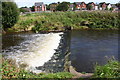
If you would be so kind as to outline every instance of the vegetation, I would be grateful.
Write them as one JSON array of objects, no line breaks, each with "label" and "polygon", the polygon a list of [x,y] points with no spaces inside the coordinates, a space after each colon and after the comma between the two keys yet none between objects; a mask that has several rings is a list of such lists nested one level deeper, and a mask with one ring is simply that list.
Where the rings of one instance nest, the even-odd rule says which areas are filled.
[{"label": "vegetation", "polygon": [[50,4],[48,5],[46,5],[46,9],[49,10],[50,10]]},{"label": "vegetation", "polygon": [[2,23],[3,29],[10,28],[13,26],[14,26],[14,24],[18,21],[19,13],[19,9],[18,9],[16,4],[13,2],[2,2]]},{"label": "vegetation", "polygon": [[88,11],[76,12],[72,11],[74,12],[61,12],[45,13],[38,13],[22,15],[21,14],[20,19],[17,23],[12,29],[12,31],[26,31],[31,29],[35,31],[35,32],[42,31],[60,31],[64,30],[69,27],[71,27],[73,29],[81,29],[85,28],[86,30],[86,28],[93,29],[117,29],[119,28],[119,24],[120,22],[119,17],[117,12],[103,11],[104,12],[100,11],[101,12],[97,11],[93,11],[89,12]]},{"label": "vegetation", "polygon": [[119,2],[115,4],[119,9],[120,7],[120,0]]},{"label": "vegetation", "polygon": [[120,62],[114,60],[110,60],[107,62],[109,63],[103,66],[99,66],[98,64],[95,68],[95,72],[94,73],[96,78],[120,78]]},{"label": "vegetation", "polygon": [[28,12],[28,11],[22,8],[19,9],[21,13],[22,11],[23,13]]},{"label": "vegetation", "polygon": [[90,4],[87,5],[87,10],[92,10],[93,8],[94,7]]},{"label": "vegetation", "polygon": [[67,11],[69,8],[70,2],[63,2],[59,4],[56,9],[58,11]]},{"label": "vegetation", "polygon": [[36,74],[29,72],[25,71],[24,69],[16,68],[17,67],[13,65],[13,61],[9,60],[7,60],[3,59],[2,62],[3,62],[2,65],[2,69],[0,69],[0,73],[2,73],[2,78],[4,79],[19,78],[42,78],[40,79],[45,78],[45,79],[50,78],[57,78],[54,80],[59,79],[68,78],[72,78],[73,75],[67,72],[52,73],[47,74],[45,73]]},{"label": "vegetation", "polygon": [[31,11],[33,11],[34,13],[35,9],[35,6],[31,6],[33,7],[30,7]]},{"label": "vegetation", "polygon": [[[35,74],[31,72],[26,71],[23,69],[18,68],[14,65],[13,61],[9,60],[5,60],[3,57],[2,62],[3,62],[2,64],[2,68],[0,70],[1,75],[2,73],[2,78],[4,79],[19,78],[27,78],[25,79],[30,78],[39,78],[43,79],[43,78],[45,79],[52,78],[56,80],[59,79],[57,80],[62,79],[70,78],[74,77],[74,75],[68,72],[64,72],[52,73],[43,73]],[[120,62],[119,62],[115,60],[109,60],[107,64],[102,66],[96,65],[95,67],[94,76],[90,77],[93,78],[120,78]]]}]

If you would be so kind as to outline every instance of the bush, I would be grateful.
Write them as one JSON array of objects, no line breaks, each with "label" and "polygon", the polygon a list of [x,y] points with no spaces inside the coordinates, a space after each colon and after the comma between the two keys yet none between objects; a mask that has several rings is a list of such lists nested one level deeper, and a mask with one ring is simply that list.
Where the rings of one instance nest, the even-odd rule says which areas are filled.
[{"label": "bush", "polygon": [[2,2],[2,23],[3,29],[10,28],[13,26],[14,26],[14,25],[18,20],[19,13],[19,9],[17,7],[16,3],[12,2]]},{"label": "bush", "polygon": [[27,78],[39,78],[41,80],[43,80],[44,77],[44,79],[47,78],[54,78],[52,79],[56,78],[60,80],[60,79],[67,78],[72,78],[73,76],[71,73],[67,72],[52,73],[47,74],[45,73],[34,74],[34,73],[26,71],[23,69],[18,68],[14,65],[14,61],[10,60],[7,60],[3,58],[2,61],[2,68],[0,70],[1,75],[2,73],[2,78],[5,79],[21,78],[26,78],[26,79],[27,80]]},{"label": "bush", "polygon": [[[72,27],[72,29],[84,29],[88,28],[93,29],[118,29],[120,20],[119,19],[118,13],[117,12],[103,11],[105,12],[100,11],[96,11],[88,12],[84,11],[76,12],[68,11],[70,12],[61,12],[45,13],[38,13],[23,15],[20,16],[20,20],[18,22],[14,27],[15,31],[16,30],[22,29],[20,28],[21,26],[23,30],[25,28],[23,27],[29,28],[31,24],[32,25],[35,27],[33,27],[33,31],[37,32],[42,31],[54,31],[54,30],[58,31],[62,31],[67,28],[70,27]],[[26,24],[23,24],[24,23]]]},{"label": "bush", "polygon": [[68,2],[63,2],[59,4],[56,9],[58,11],[67,11],[69,8],[70,3]]},{"label": "bush", "polygon": [[120,62],[114,60],[110,60],[110,62],[109,60],[107,64],[103,66],[98,66],[98,64],[95,68],[95,73],[94,71],[95,77],[100,78],[119,78],[120,76]]}]

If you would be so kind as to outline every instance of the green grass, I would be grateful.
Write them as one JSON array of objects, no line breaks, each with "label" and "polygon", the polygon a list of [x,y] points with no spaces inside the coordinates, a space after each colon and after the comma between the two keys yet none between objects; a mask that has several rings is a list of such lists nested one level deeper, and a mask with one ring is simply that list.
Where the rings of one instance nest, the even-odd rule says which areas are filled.
[{"label": "green grass", "polygon": [[109,60],[107,64],[103,66],[96,65],[98,66],[95,67],[95,71],[94,74],[95,78],[120,78],[120,62],[119,62],[115,60]]},{"label": "green grass", "polygon": [[[47,73],[49,74],[45,73],[35,74],[24,70],[24,69],[17,68],[13,63],[13,61],[9,60],[7,60],[3,59],[2,62],[3,62],[2,64],[2,68],[0,70],[1,75],[2,73],[2,78],[5,79],[20,78],[27,78],[25,79],[30,78],[38,78],[43,79],[44,77],[44,80],[47,79],[51,79],[49,78],[57,80],[64,79],[72,78],[74,75],[68,72],[64,72],[52,73]],[[95,66],[94,76],[90,77],[93,78],[120,78],[120,62],[119,62],[115,60],[109,60],[108,63],[102,66],[98,65]],[[82,73],[85,74],[85,73],[86,72]]]},{"label": "green grass", "polygon": [[19,17],[19,21],[17,23],[12,29],[16,31],[19,31],[28,30],[31,26],[33,31],[50,31],[59,30],[63,30],[68,27],[72,27],[74,29],[82,29],[86,28],[95,29],[118,29],[120,20],[119,19],[118,13],[117,12],[103,11],[96,11],[88,12],[84,11],[81,11],[77,12],[60,12],[44,13],[38,13],[22,15]]},{"label": "green grass", "polygon": [[63,79],[67,78],[71,78],[74,76],[68,72],[51,73],[47,74],[45,73],[35,74],[24,70],[24,69],[17,68],[13,63],[13,61],[9,60],[2,59],[3,64],[2,62],[2,68],[0,70],[1,75],[2,73],[2,78],[5,79],[20,78],[47,78],[45,79],[50,78]]}]

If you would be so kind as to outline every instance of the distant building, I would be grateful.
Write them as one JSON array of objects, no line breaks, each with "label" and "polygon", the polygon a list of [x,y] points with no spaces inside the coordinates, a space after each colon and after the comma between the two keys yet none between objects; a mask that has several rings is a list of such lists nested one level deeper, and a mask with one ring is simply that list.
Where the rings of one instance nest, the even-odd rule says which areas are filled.
[{"label": "distant building", "polygon": [[118,11],[119,10],[119,6],[118,8],[115,4],[111,4],[111,9],[112,7],[113,11]]},{"label": "distant building", "polygon": [[51,4],[50,5],[50,11],[56,11],[56,7],[59,5],[57,3],[53,3]]},{"label": "distant building", "polygon": [[99,5],[97,3],[95,6],[95,10],[99,10]]},{"label": "distant building", "polygon": [[[96,6],[94,2],[91,2],[87,4],[87,9],[89,10],[95,10],[95,6]],[[92,9],[90,9],[90,8],[91,8]]]},{"label": "distant building", "polygon": [[99,9],[102,10],[106,10],[107,6],[105,2],[101,2],[103,3],[99,3]]},{"label": "distant building", "polygon": [[74,4],[70,4],[68,11],[73,11],[74,9]]},{"label": "distant building", "polygon": [[113,6],[109,3],[106,4],[108,9],[109,11],[112,7]]},{"label": "distant building", "polygon": [[74,2],[75,5],[77,10],[86,10],[87,6],[86,8],[87,4],[86,6],[85,2]]},{"label": "distant building", "polygon": [[42,2],[36,2],[35,5],[35,12],[44,11],[46,11],[46,5]]}]

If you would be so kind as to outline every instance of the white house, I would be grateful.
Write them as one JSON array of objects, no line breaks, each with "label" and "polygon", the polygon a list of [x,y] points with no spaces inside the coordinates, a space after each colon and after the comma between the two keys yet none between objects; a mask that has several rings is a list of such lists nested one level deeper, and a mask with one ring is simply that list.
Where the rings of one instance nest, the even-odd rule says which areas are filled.
[{"label": "white house", "polygon": [[108,10],[109,9],[113,6],[109,3],[107,5]]},{"label": "white house", "polygon": [[98,5],[95,5],[95,10],[99,10],[98,7],[99,9]]}]

